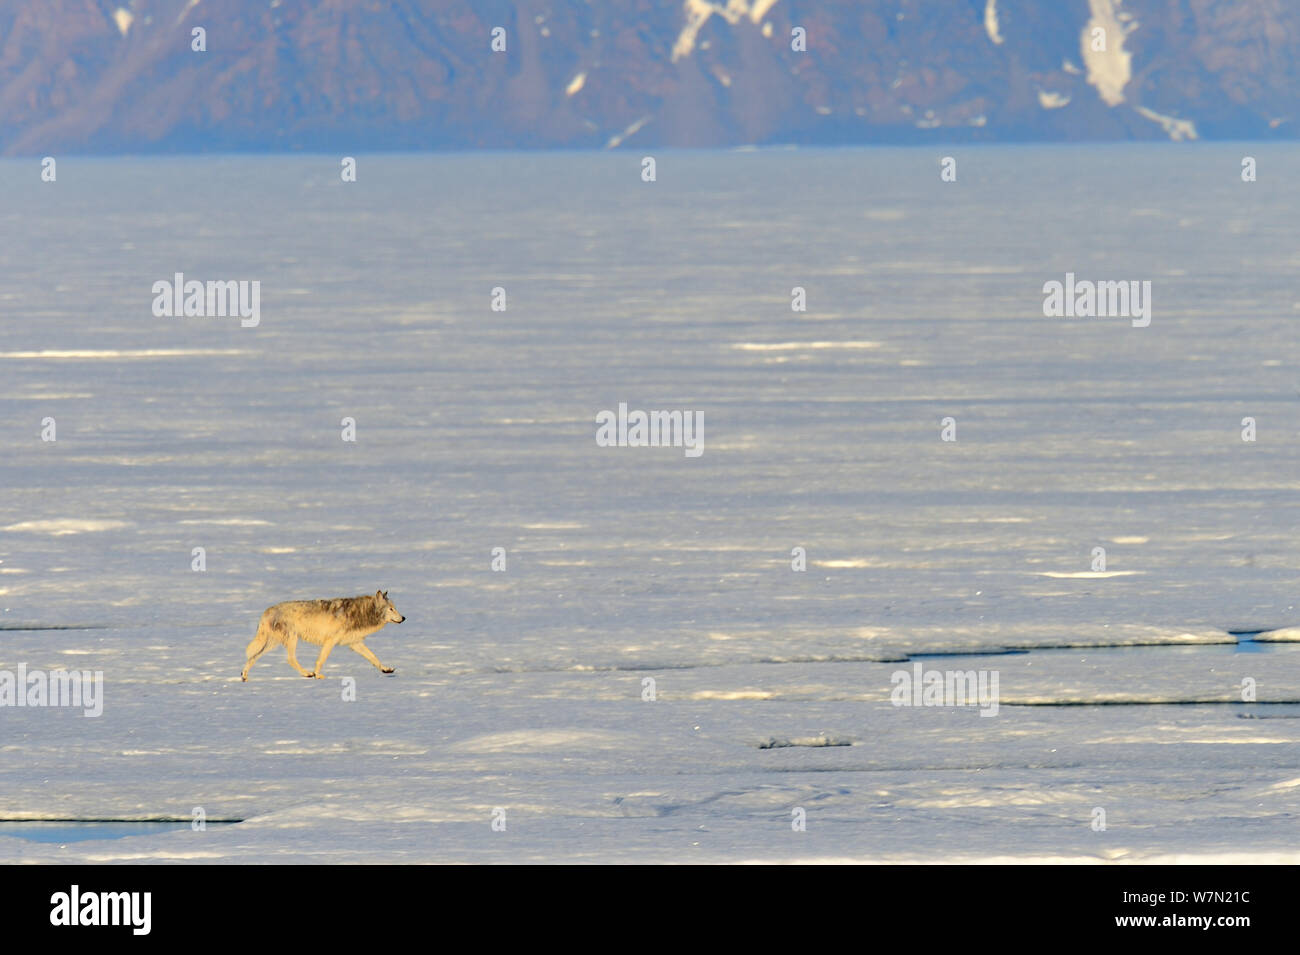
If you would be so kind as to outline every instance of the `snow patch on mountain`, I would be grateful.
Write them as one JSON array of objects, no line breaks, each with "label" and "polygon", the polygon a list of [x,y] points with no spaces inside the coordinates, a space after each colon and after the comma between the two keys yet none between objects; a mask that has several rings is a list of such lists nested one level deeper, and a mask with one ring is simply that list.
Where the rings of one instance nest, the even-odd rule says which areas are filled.
[{"label": "snow patch on mountain", "polygon": [[624,129],[622,132],[610,138],[606,145],[605,149],[612,149],[616,148],[620,145],[628,138],[638,131],[652,119],[651,115],[646,115],[637,120]]},{"label": "snow patch on mountain", "polygon": [[728,0],[724,5],[702,0],[685,0],[684,7],[686,22],[673,47],[672,61],[675,62],[693,52],[699,32],[711,17],[716,14],[723,17],[728,23],[734,25],[746,17],[753,23],[757,25],[779,0]]},{"label": "snow patch on mountain", "polygon": [[[188,0],[185,7],[181,11],[176,18],[175,25],[178,25],[184,21],[189,12],[199,4],[200,0]],[[279,3],[272,3],[273,10]]]},{"label": "snow patch on mountain", "polygon": [[1134,109],[1145,118],[1160,124],[1172,141],[1195,140],[1199,138],[1193,121],[1179,119],[1160,114],[1145,107],[1138,106]]},{"label": "snow patch on mountain", "polygon": [[1001,45],[1004,41],[1000,33],[997,9],[997,0],[986,0],[984,15],[984,25],[990,40],[996,45]]},{"label": "snow patch on mountain", "polygon": [[1109,106],[1113,107],[1124,102],[1123,90],[1131,78],[1131,53],[1124,50],[1124,40],[1127,34],[1138,28],[1139,23],[1128,14],[1121,11],[1122,0],[1089,0],[1091,17],[1081,33],[1080,41],[1087,82],[1097,88],[1100,97]]}]

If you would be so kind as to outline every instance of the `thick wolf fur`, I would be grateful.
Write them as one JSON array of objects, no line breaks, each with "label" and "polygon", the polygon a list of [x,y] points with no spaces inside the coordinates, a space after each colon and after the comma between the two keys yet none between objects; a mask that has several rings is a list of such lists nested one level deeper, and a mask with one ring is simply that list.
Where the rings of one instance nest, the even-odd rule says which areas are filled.
[{"label": "thick wolf fur", "polygon": [[[289,664],[304,677],[321,679],[324,663],[334,647],[341,644],[350,647],[384,673],[394,673],[392,668],[384,666],[363,642],[365,637],[383,628],[388,622],[401,623],[406,619],[396,609],[383,590],[374,594],[326,600],[288,601],[271,606],[262,614],[256,635],[247,647],[247,661],[240,677],[245,681],[254,662],[267,650],[280,645],[286,646]],[[296,647],[299,640],[322,646],[314,671],[308,672],[296,660]]]}]

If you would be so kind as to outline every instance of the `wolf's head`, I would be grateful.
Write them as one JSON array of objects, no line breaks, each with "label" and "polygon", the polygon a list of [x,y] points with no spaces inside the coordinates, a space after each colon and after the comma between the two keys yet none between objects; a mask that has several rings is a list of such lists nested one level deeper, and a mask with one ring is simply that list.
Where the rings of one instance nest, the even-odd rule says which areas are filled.
[{"label": "wolf's head", "polygon": [[398,612],[385,591],[377,591],[375,595],[375,600],[380,609],[382,617],[385,623],[389,622],[400,623],[405,620],[405,616]]}]

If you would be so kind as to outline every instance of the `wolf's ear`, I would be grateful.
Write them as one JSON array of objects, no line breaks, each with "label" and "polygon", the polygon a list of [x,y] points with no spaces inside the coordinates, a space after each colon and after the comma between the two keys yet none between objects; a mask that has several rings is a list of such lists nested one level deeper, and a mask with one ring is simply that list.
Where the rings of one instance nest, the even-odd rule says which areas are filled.
[{"label": "wolf's ear", "polygon": [[377,589],[375,597],[376,596],[378,598],[382,598],[383,594],[383,592]]},{"label": "wolf's ear", "polygon": [[389,599],[388,598],[388,592],[383,590],[382,595],[385,600]]}]

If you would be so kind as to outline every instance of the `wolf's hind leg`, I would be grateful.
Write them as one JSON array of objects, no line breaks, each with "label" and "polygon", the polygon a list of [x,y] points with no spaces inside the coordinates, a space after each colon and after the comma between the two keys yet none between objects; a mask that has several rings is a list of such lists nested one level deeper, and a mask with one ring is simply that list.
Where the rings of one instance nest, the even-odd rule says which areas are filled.
[{"label": "wolf's hind leg", "polygon": [[357,642],[350,645],[353,650],[360,654],[383,673],[390,673],[394,672],[392,668],[385,667],[367,646],[362,642]]},{"label": "wolf's hind leg", "polygon": [[270,639],[263,626],[259,625],[259,629],[253,639],[248,645],[246,651],[246,663],[241,674],[241,681],[247,681],[249,671],[254,663],[269,647]]},{"label": "wolf's hind leg", "polygon": [[287,641],[287,654],[289,663],[300,675],[311,678],[312,674],[302,668],[296,658],[296,647],[298,640],[297,634],[290,634]]},{"label": "wolf's hind leg", "polygon": [[309,676],[313,676],[318,679],[323,679],[322,672],[324,663],[330,654],[336,643],[330,640],[324,644],[313,671]]}]

